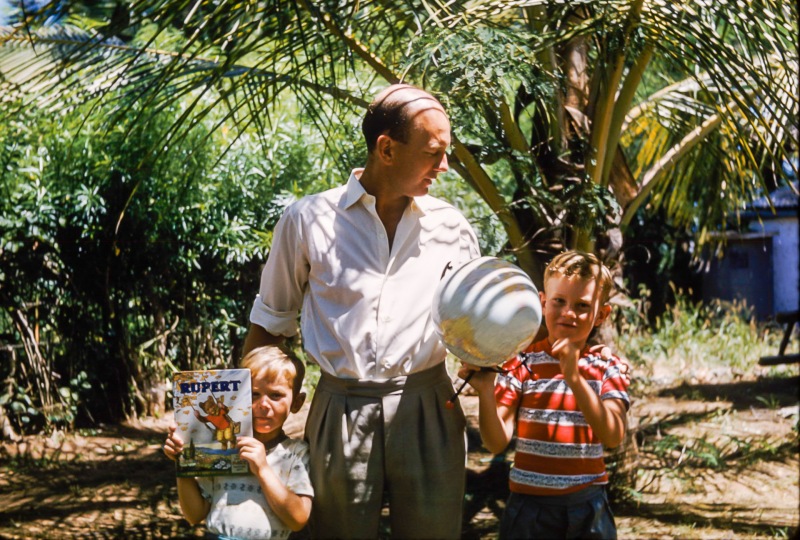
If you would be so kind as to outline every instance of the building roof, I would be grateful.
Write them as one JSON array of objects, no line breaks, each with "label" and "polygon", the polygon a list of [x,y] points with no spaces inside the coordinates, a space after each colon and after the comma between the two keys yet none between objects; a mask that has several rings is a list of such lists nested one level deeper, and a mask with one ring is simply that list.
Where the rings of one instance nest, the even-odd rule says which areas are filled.
[{"label": "building roof", "polygon": [[[800,198],[798,194],[798,181],[795,181],[790,185],[783,186],[769,194],[773,206],[777,209],[797,209]],[[770,209],[769,202],[765,196],[755,200],[751,203],[750,207],[754,209]]]},{"label": "building roof", "polygon": [[[787,185],[783,186],[770,193],[769,199],[765,196],[758,198],[747,205],[745,215],[750,213],[759,215],[763,218],[776,217],[781,217],[789,215],[796,216],[800,205],[799,182],[796,180]],[[773,207],[775,211],[774,215],[772,211]],[[770,207],[770,200],[772,204]]]}]

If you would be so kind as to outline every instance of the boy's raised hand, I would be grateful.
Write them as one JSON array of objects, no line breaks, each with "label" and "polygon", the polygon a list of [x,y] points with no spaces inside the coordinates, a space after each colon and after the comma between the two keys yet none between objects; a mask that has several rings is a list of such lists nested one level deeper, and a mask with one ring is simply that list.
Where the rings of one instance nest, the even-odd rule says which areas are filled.
[{"label": "boy's raised hand", "polygon": [[237,445],[241,458],[248,462],[251,473],[258,476],[261,468],[268,466],[265,445],[253,437],[237,437]]},{"label": "boy's raised hand", "polygon": [[177,428],[177,424],[171,424],[168,429],[169,429],[168,435],[163,448],[164,453],[170,460],[176,461],[179,454],[182,452],[184,444],[180,435],[176,432]]},{"label": "boy's raised hand", "polygon": [[581,348],[574,342],[566,338],[559,338],[552,345],[552,355],[559,360],[562,373],[567,381],[572,380],[579,374],[578,369],[578,361],[581,355]]}]

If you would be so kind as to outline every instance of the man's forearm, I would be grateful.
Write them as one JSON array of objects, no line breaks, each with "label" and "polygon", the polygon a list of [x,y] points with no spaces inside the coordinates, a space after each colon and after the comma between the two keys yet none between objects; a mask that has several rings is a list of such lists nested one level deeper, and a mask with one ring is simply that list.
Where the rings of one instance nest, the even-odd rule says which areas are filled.
[{"label": "man's forearm", "polygon": [[277,345],[283,342],[285,338],[282,336],[275,335],[268,332],[261,326],[251,323],[243,346],[243,356],[245,356],[251,351],[259,347],[271,345]]}]

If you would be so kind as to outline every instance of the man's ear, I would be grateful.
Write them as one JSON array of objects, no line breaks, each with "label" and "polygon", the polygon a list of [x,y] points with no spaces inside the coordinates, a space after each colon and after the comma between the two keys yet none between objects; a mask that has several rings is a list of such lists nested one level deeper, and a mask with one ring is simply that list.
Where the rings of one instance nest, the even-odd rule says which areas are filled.
[{"label": "man's ear", "polygon": [[380,160],[385,163],[391,163],[393,156],[393,146],[394,142],[392,138],[385,134],[383,134],[378,136],[376,143],[375,152]]},{"label": "man's ear", "polygon": [[306,397],[306,392],[299,392],[294,398],[290,410],[293,413],[297,413],[302,407],[305,401]]},{"label": "man's ear", "polygon": [[599,326],[606,320],[610,313],[612,308],[609,304],[604,304],[599,308],[594,324],[595,327]]}]

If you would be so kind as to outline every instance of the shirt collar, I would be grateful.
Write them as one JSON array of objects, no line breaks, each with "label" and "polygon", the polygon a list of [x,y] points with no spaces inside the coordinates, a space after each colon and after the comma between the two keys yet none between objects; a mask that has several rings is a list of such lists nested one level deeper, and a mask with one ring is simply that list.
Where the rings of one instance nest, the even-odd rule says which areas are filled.
[{"label": "shirt collar", "polygon": [[343,203],[343,208],[349,208],[361,199],[365,195],[367,195],[366,191],[360,183],[359,178],[363,171],[363,167],[358,169],[353,169],[346,185],[346,194]]},{"label": "shirt collar", "polygon": [[[343,208],[347,209],[355,204],[365,196],[370,196],[363,187],[359,180],[360,176],[364,169],[358,168],[352,170],[346,186],[346,194],[343,203]],[[412,197],[410,208],[412,212],[423,214],[427,213],[431,206],[430,196]]]}]

